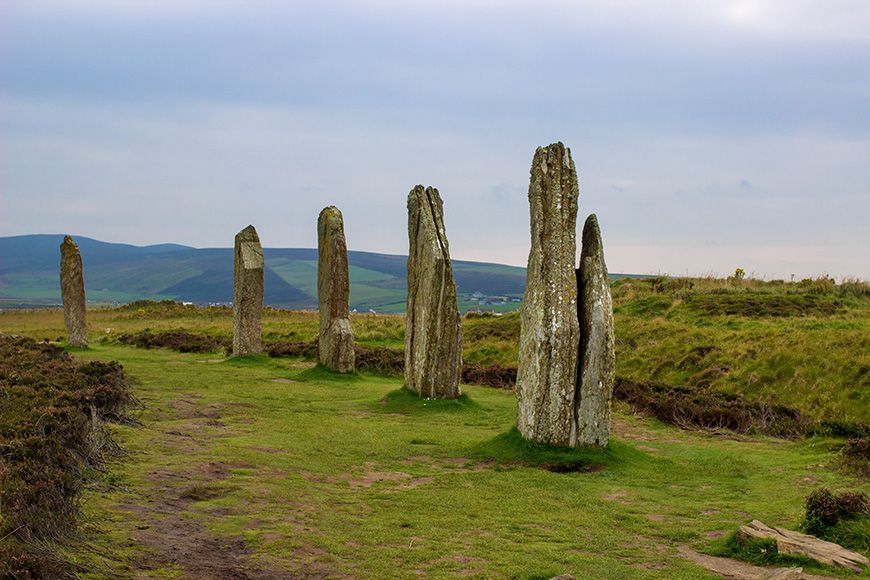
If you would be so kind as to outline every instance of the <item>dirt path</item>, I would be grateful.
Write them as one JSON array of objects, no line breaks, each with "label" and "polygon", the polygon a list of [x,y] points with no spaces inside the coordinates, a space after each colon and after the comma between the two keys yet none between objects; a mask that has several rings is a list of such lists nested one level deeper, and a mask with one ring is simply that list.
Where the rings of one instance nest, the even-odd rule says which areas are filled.
[{"label": "dirt path", "polygon": [[804,573],[801,568],[766,568],[727,558],[717,557],[702,554],[686,546],[682,546],[677,550],[680,556],[699,565],[716,574],[720,574],[724,579],[733,580],[836,580],[835,578]]},{"label": "dirt path", "polygon": [[[200,513],[193,510],[192,505],[195,501],[219,498],[227,492],[219,484],[230,477],[232,469],[255,467],[248,464],[230,464],[222,462],[191,463],[183,470],[160,469],[149,472],[146,477],[146,484],[133,500],[119,506],[120,510],[133,515],[138,525],[131,539],[146,548],[144,554],[131,564],[137,571],[137,578],[163,578],[162,572],[173,568],[182,570],[184,579],[227,579],[232,580],[289,578],[290,573],[268,568],[251,560],[251,553],[242,539],[214,534],[204,524]],[[177,448],[179,453],[203,447],[199,441],[204,426],[221,427],[221,405],[204,406],[191,399],[182,399],[171,403],[172,415],[188,419],[183,430],[163,430],[154,425],[143,427],[155,430],[155,436]],[[219,517],[229,514],[214,512],[207,515]]]}]

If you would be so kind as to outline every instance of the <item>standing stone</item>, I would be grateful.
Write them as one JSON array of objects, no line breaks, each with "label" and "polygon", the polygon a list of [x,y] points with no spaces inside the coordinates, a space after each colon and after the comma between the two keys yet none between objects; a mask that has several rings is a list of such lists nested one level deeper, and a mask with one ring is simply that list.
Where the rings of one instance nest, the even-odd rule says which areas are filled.
[{"label": "standing stone", "polygon": [[88,347],[86,312],[86,298],[83,274],[83,266],[79,248],[70,236],[65,236],[61,246],[61,258],[60,277],[64,315],[64,320],[68,336],[68,342],[71,346],[83,348]]},{"label": "standing stone", "polygon": [[569,150],[561,142],[536,149],[530,173],[529,197],[531,221],[531,246],[528,263],[525,294],[522,302],[517,384],[518,403],[517,426],[522,436],[531,440],[558,445],[571,445],[575,412],[574,408],[579,340],[576,270],[576,220],[579,190],[575,167]]},{"label": "standing stone", "polygon": [[343,223],[343,217],[339,209],[331,205],[320,212],[318,220],[318,293],[320,318],[319,323],[319,362],[333,371],[345,373],[353,371],[355,362],[354,347],[354,339],[348,313],[349,287],[348,258]]},{"label": "standing stone", "polygon": [[614,328],[612,302],[600,231],[596,215],[592,213],[587,219],[583,228],[580,267],[577,271],[577,281],[579,289],[578,312],[580,327],[580,341],[577,382],[577,393],[576,444],[581,445],[607,446],[609,440],[611,419],[611,400],[615,379]]},{"label": "standing stone", "polygon": [[408,288],[406,316],[405,361],[405,386],[422,397],[434,399],[453,399],[461,396],[459,383],[462,364],[461,325],[447,239],[443,221],[443,204],[437,189],[418,185],[408,195],[409,229]]},{"label": "standing stone", "polygon": [[261,334],[261,320],[264,292],[264,257],[258,234],[253,226],[249,225],[235,236],[234,253],[233,340],[233,356],[242,356],[258,354],[262,351]]}]

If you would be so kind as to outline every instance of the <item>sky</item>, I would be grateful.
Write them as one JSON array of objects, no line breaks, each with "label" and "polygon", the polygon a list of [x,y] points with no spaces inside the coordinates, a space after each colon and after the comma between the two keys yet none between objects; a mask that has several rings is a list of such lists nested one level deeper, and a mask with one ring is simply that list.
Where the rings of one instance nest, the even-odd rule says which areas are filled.
[{"label": "sky", "polygon": [[610,272],[724,275],[738,268],[767,279],[824,275],[870,279],[870,3],[865,0],[534,1],[452,0],[297,1],[231,0],[2,0],[0,16],[0,235],[67,233],[139,245],[172,242],[201,247],[230,247],[235,233],[251,222],[266,247],[315,247],[317,212],[332,203],[343,210],[349,249],[407,254],[407,194],[418,182],[441,190],[452,258],[525,265],[529,247],[528,178],[534,148],[560,140],[570,147],[580,177],[580,226],[588,213],[598,214]]}]

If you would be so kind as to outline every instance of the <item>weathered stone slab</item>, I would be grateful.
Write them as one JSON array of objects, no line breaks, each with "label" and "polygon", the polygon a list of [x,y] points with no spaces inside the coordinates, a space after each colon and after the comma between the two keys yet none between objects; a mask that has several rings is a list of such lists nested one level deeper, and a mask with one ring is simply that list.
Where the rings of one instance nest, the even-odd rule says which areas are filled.
[{"label": "weathered stone slab", "polygon": [[406,316],[405,363],[405,383],[407,388],[426,398],[452,399],[461,395],[459,383],[462,365],[461,326],[447,238],[443,220],[443,204],[437,189],[418,185],[408,195],[409,229],[408,289]]},{"label": "weathered stone slab", "polygon": [[813,536],[794,531],[781,528],[772,528],[757,520],[753,520],[748,525],[740,527],[737,532],[737,537],[743,539],[772,539],[776,540],[778,551],[783,554],[804,556],[826,565],[850,569],[856,571],[861,571],[862,567],[870,566],[870,560],[862,555],[844,548],[838,544],[819,539]]},{"label": "weathered stone slab", "polygon": [[575,412],[574,408],[579,340],[577,297],[576,258],[576,220],[579,192],[575,167],[569,149],[560,143],[536,149],[530,173],[529,199],[531,220],[531,247],[528,262],[526,288],[521,307],[521,324],[517,384],[518,405],[517,426],[523,437],[536,441],[561,445],[570,445]]},{"label": "weathered stone slab", "polygon": [[83,265],[81,255],[77,245],[70,236],[65,236],[60,248],[61,252],[61,258],[60,277],[65,325],[67,330],[68,342],[71,346],[83,348],[88,346],[86,314],[86,296],[83,275]]},{"label": "weathered stone slab", "polygon": [[608,277],[600,231],[596,215],[591,213],[583,227],[580,267],[577,271],[578,297],[578,315],[580,327],[580,342],[578,366],[576,402],[576,428],[572,434],[572,444],[606,446],[609,441],[611,418],[611,400],[615,379],[615,352],[613,310]]},{"label": "weathered stone slab", "polygon": [[319,362],[331,370],[344,373],[353,371],[355,363],[354,346],[354,339],[349,317],[348,305],[349,297],[349,277],[347,251],[343,223],[343,217],[339,209],[332,206],[323,209],[318,218],[318,272],[319,326]]},{"label": "weathered stone slab", "polygon": [[249,225],[236,235],[234,247],[233,356],[242,356],[258,354],[262,351],[261,332],[261,322],[264,294],[264,257],[258,234],[253,226]]}]

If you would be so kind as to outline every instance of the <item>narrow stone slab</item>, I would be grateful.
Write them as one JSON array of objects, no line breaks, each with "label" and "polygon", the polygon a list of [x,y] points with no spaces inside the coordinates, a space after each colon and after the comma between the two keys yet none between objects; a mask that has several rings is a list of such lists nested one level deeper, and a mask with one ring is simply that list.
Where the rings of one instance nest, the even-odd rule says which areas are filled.
[{"label": "narrow stone slab", "polygon": [[249,225],[236,235],[234,247],[233,356],[242,356],[258,354],[262,351],[261,332],[261,321],[264,292],[264,257],[258,234],[253,226]]},{"label": "narrow stone slab", "polygon": [[862,555],[844,548],[838,544],[819,539],[813,536],[794,531],[781,528],[772,528],[757,520],[753,520],[747,525],[740,527],[737,532],[737,537],[743,539],[772,539],[776,540],[778,551],[783,554],[804,556],[826,565],[845,568],[855,571],[861,571],[862,567],[870,566],[870,560]]},{"label": "narrow stone slab", "polygon": [[409,219],[408,289],[406,315],[405,364],[405,386],[422,397],[437,399],[454,399],[461,395],[459,383],[462,364],[461,325],[443,216],[443,204],[437,189],[418,185],[409,194],[407,203]]},{"label": "narrow stone slab", "polygon": [[88,346],[86,314],[86,296],[83,275],[83,265],[81,255],[78,247],[71,236],[66,235],[60,247],[61,253],[60,278],[65,324],[67,330],[68,342],[71,346],[83,348]]},{"label": "narrow stone slab", "polygon": [[531,222],[531,247],[528,262],[526,288],[521,307],[521,324],[517,381],[516,386],[518,398],[517,426],[522,436],[530,440],[559,445],[570,445],[575,413],[574,407],[579,341],[579,327],[577,303],[576,252],[576,221],[579,191],[575,166],[568,148],[560,143],[536,149],[530,172],[529,198]]},{"label": "narrow stone slab", "polygon": [[607,446],[609,441],[611,418],[611,401],[615,379],[615,348],[613,310],[608,277],[600,231],[596,215],[591,213],[583,227],[580,267],[577,271],[578,298],[578,315],[580,327],[580,340],[576,400],[576,428],[572,434],[572,444],[602,446]]},{"label": "narrow stone slab", "polygon": [[354,339],[349,317],[349,276],[347,250],[343,224],[343,217],[339,209],[334,206],[329,206],[321,211],[318,220],[318,281],[319,319],[319,362],[331,370],[344,373],[353,371],[355,366]]}]

